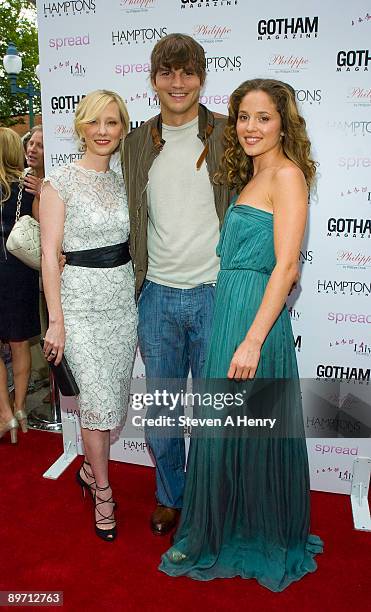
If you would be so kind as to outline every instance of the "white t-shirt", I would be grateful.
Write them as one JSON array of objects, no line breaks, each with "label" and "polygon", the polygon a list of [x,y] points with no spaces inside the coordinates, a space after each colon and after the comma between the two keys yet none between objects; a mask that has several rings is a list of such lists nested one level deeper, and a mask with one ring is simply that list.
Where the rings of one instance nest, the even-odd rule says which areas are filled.
[{"label": "white t-shirt", "polygon": [[191,288],[204,283],[215,283],[220,264],[215,252],[219,236],[219,222],[215,207],[213,190],[207,170],[206,160],[198,171],[195,165],[204,147],[203,143],[198,137],[198,116],[190,122],[179,127],[162,125],[162,133],[165,143],[163,149],[155,160],[149,172],[149,182],[147,187],[148,205],[148,266],[147,279],[163,285],[178,288]]}]

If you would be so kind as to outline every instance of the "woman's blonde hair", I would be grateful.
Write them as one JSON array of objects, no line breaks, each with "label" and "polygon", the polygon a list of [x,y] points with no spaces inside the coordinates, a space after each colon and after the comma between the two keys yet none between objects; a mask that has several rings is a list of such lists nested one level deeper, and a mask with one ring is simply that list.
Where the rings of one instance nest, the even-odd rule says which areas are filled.
[{"label": "woman's blonde hair", "polygon": [[9,128],[4,127],[0,127],[0,186],[2,194],[2,200],[3,202],[9,199],[11,192],[11,183],[19,180],[20,175],[21,176],[24,169],[24,155],[22,143],[20,136],[15,132]]},{"label": "woman's blonde hair", "polygon": [[88,124],[97,119],[102,112],[111,102],[115,102],[118,107],[121,120],[124,127],[124,136],[129,132],[129,116],[126,105],[121,97],[115,92],[107,90],[96,90],[86,95],[79,103],[76,109],[74,123],[75,132],[83,150],[84,150],[84,140],[83,127]]},{"label": "woman's blonde hair", "polygon": [[281,118],[281,127],[283,134],[281,143],[283,151],[287,158],[294,162],[302,171],[309,190],[313,182],[316,170],[316,164],[310,157],[310,151],[311,145],[306,132],[306,124],[304,118],[299,114],[295,98],[295,91],[291,86],[281,81],[270,79],[254,79],[243,82],[232,94],[229,101],[229,115],[226,127],[224,131],[224,140],[225,150],[221,162],[220,168],[215,177],[216,182],[226,184],[239,193],[253,176],[253,159],[245,153],[238,140],[236,126],[240,104],[245,96],[251,91],[263,91],[271,98]]}]

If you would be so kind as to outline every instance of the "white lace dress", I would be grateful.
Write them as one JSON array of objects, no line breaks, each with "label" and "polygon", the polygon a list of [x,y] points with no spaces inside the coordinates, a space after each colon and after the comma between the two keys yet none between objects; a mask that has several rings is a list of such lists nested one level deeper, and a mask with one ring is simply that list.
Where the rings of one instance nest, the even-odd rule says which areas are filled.
[{"label": "white lace dress", "polygon": [[[112,268],[90,268],[66,265],[61,278],[61,296],[66,334],[65,354],[80,390],[79,402],[81,426],[88,429],[111,430],[122,424],[126,414],[134,356],[137,340],[137,314],[134,297],[134,279],[131,261],[124,265]],[[129,219],[126,195],[123,180],[114,171],[100,172],[85,169],[72,163],[54,170],[44,179],[54,187],[65,204],[65,217],[63,247],[64,252],[84,250],[113,245],[127,241],[129,234]]]}]

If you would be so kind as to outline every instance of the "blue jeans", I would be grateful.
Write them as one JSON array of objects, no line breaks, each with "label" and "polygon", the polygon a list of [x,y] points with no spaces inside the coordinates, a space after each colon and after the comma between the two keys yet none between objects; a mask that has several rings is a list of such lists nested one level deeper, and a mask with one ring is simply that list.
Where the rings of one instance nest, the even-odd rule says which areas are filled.
[{"label": "blue jeans", "polygon": [[[147,391],[152,392],[159,388],[158,379],[170,379],[166,390],[174,392],[186,391],[186,381],[190,370],[193,378],[201,378],[210,337],[214,303],[215,286],[210,284],[201,285],[191,289],[182,289],[172,288],[149,281],[145,281],[138,303],[139,317],[138,335],[140,351],[144,362],[147,381]],[[147,440],[156,463],[156,493],[157,501],[167,507],[182,508],[185,477],[185,449],[184,436],[177,437],[174,428],[163,435],[159,435],[159,431],[147,427],[145,431]],[[175,410],[169,413],[168,408],[163,406],[148,407],[147,418],[154,418],[161,414],[177,418],[185,411],[182,405],[178,404]]]}]

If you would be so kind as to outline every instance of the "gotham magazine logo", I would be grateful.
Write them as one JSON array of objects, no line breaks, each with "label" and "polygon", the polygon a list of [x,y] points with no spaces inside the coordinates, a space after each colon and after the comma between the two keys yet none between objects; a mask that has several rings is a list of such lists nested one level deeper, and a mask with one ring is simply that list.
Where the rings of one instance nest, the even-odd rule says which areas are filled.
[{"label": "gotham magazine logo", "polygon": [[357,136],[367,136],[371,135],[371,121],[348,121],[328,121],[326,126],[330,129],[335,129],[343,132],[348,135]]},{"label": "gotham magazine logo", "polygon": [[112,45],[120,44],[121,45],[125,44],[129,45],[134,44],[144,44],[150,42],[154,42],[159,40],[163,37],[167,35],[167,27],[162,27],[158,28],[146,28],[126,30],[122,30],[112,31],[111,35],[112,39]]},{"label": "gotham magazine logo", "polygon": [[341,72],[344,71],[348,72],[355,71],[368,71],[371,67],[371,51],[368,49],[361,50],[350,50],[348,51],[342,50],[337,53],[337,72]]},{"label": "gotham magazine logo", "polygon": [[345,269],[357,269],[364,270],[371,267],[371,255],[363,253],[359,251],[346,250],[342,249],[337,252],[337,264]]},{"label": "gotham magazine logo", "polygon": [[295,90],[295,94],[296,100],[302,104],[307,103],[311,105],[314,104],[320,104],[322,100],[322,89],[314,89],[310,90],[306,89],[301,89],[299,90]]},{"label": "gotham magazine logo", "polygon": [[95,0],[67,0],[60,2],[44,2],[43,7],[44,18],[53,17],[81,15],[85,15],[91,13],[95,13],[96,8],[96,4]]},{"label": "gotham magazine logo", "polygon": [[289,55],[274,53],[270,58],[268,64],[268,70],[273,71],[276,73],[298,73],[303,70],[307,70],[309,63],[309,59],[303,56]]},{"label": "gotham magazine logo", "polygon": [[226,56],[214,56],[210,57],[206,55],[206,68],[208,72],[215,71],[213,72],[228,71],[241,71],[241,56],[232,56],[234,57]]},{"label": "gotham magazine logo", "polygon": [[50,102],[51,104],[52,114],[61,113],[65,113],[67,114],[71,112],[75,112],[76,107],[82,98],[83,99],[86,95],[68,95],[66,96],[53,96]]},{"label": "gotham magazine logo", "polygon": [[50,155],[50,159],[52,167],[59,166],[74,162],[81,159],[84,153],[80,152],[74,152],[72,153],[66,153],[52,154]]},{"label": "gotham magazine logo", "polygon": [[181,9],[192,8],[204,8],[225,7],[233,7],[238,4],[238,0],[181,0]]},{"label": "gotham magazine logo", "polygon": [[327,236],[363,238],[370,238],[371,234],[371,218],[366,219],[352,218],[329,218],[327,224]]},{"label": "gotham magazine logo", "polygon": [[348,366],[334,365],[327,365],[319,364],[316,370],[317,378],[331,379],[352,380],[363,381],[370,382],[370,369],[357,368]]},{"label": "gotham magazine logo", "polygon": [[230,27],[223,25],[214,25],[198,24],[200,25],[195,25],[193,30],[192,35],[197,41],[204,44],[211,43],[219,43],[229,39],[232,31]]},{"label": "gotham magazine logo", "polygon": [[318,38],[318,23],[319,19],[316,15],[315,17],[299,17],[283,18],[264,20],[260,20],[257,25],[257,40],[287,39]]},{"label": "gotham magazine logo", "polygon": [[127,13],[134,13],[147,12],[151,9],[154,8],[157,0],[120,0],[120,8]]},{"label": "gotham magazine logo", "polygon": [[338,280],[332,280],[322,279],[317,281],[317,293],[321,293],[337,295],[341,294],[344,295],[360,295],[369,296],[371,293],[371,282],[367,283],[365,282],[346,280],[348,281]]},{"label": "gotham magazine logo", "polygon": [[366,107],[371,106],[371,88],[366,88],[357,86],[359,87],[353,87],[349,88],[348,93],[346,98],[346,102],[352,104],[356,107]]}]

